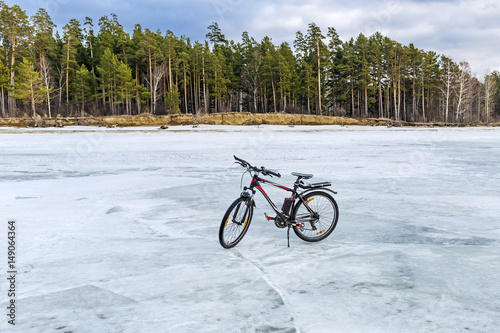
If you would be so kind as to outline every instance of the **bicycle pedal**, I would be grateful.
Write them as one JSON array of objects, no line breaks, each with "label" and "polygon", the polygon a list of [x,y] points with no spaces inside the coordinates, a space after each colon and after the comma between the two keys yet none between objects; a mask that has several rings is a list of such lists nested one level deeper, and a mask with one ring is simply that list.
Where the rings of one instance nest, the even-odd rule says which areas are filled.
[{"label": "bicycle pedal", "polygon": [[265,216],[268,221],[275,220],[275,218],[273,217],[268,216],[267,213],[264,213]]}]

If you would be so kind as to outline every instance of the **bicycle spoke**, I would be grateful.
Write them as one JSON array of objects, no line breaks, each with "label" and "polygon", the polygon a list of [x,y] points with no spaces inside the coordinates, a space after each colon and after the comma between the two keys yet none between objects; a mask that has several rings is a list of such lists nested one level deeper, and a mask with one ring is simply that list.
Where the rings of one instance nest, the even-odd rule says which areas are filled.
[{"label": "bicycle spoke", "polygon": [[252,213],[252,208],[247,203],[247,201],[240,198],[236,201],[233,204],[227,211],[225,220],[222,221],[220,230],[219,234],[219,238],[222,245],[227,248],[233,247],[235,245],[239,242],[245,233],[248,228]]},{"label": "bicycle spoke", "polygon": [[299,227],[294,227],[295,233],[301,238],[307,241],[316,241],[326,237],[334,230],[337,220],[337,209],[333,199],[328,195],[323,192],[312,192],[305,197],[303,202],[299,202],[296,210],[294,219],[302,225]]}]

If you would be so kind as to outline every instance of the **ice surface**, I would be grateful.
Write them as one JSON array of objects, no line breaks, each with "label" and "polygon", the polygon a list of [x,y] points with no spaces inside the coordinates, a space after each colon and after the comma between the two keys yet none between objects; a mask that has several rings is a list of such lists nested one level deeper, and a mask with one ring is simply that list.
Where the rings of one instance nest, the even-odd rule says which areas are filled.
[{"label": "ice surface", "polygon": [[[3,253],[2,276],[6,275],[6,221],[16,219],[18,231],[18,307],[16,328],[20,332],[484,332],[500,332],[500,130],[493,128],[417,129],[323,126],[201,126],[180,126],[162,130],[154,128],[114,128],[71,127],[60,129],[0,129],[0,217],[5,227],[0,242]],[[320,243],[306,243],[291,235],[291,248],[286,248],[286,232],[265,220],[263,212],[272,213],[263,197],[256,197],[257,206],[248,234],[234,249],[224,250],[217,242],[220,221],[229,204],[239,195],[242,168],[233,163],[233,154],[259,165],[278,170],[283,175],[279,182],[289,186],[294,179],[289,172],[314,173],[313,181],[332,180],[340,210],[339,224],[330,237]],[[286,193],[270,188],[268,193],[280,205]],[[7,281],[2,277],[0,305],[5,310]],[[12,329],[3,315],[0,330]]]}]

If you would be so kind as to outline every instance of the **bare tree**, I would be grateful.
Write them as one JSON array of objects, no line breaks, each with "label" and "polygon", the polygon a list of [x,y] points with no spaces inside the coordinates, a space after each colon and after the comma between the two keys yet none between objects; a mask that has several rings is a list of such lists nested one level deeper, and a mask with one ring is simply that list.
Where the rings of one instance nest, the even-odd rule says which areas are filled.
[{"label": "bare tree", "polygon": [[48,116],[52,118],[51,111],[51,102],[50,93],[53,87],[53,79],[50,73],[50,66],[46,57],[43,53],[40,56],[40,74],[42,78],[42,81],[46,89],[47,99]]},{"label": "bare tree", "polygon": [[156,112],[156,103],[159,98],[159,94],[158,94],[160,86],[160,83],[163,77],[166,75],[167,71],[167,67],[163,64],[159,65],[156,65],[153,70],[152,73],[152,82],[150,82],[152,97],[151,95],[153,106],[153,114],[157,113]]},{"label": "bare tree", "polygon": [[494,75],[490,74],[485,76],[484,89],[485,112],[485,121],[488,122],[491,111],[494,109],[494,105],[496,90],[496,78]]},{"label": "bare tree", "polygon": [[455,117],[455,119],[457,122],[463,119],[464,115],[470,104],[472,92],[471,86],[472,86],[471,78],[472,78],[471,70],[470,66],[468,62],[462,61],[459,65],[458,69],[457,84],[457,107]]},{"label": "bare tree", "polygon": [[444,57],[442,59],[442,65],[443,69],[442,76],[442,83],[441,90],[443,94],[444,104],[445,109],[444,112],[444,121],[448,123],[448,117],[450,106],[450,102],[455,84],[456,76],[455,65],[451,59]]}]

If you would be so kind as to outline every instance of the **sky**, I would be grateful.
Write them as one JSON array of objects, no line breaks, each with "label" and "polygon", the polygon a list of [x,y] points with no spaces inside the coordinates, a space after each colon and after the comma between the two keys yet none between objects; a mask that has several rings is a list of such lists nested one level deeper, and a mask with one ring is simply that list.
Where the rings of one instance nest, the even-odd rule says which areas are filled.
[{"label": "sky", "polygon": [[500,0],[392,0],[384,1],[362,0],[343,1],[311,0],[277,0],[273,1],[257,0],[250,1],[236,0],[89,0],[82,1],[64,0],[3,0],[9,5],[18,4],[31,16],[41,7],[46,9],[60,30],[72,17],[83,23],[85,16],[92,17],[96,26],[100,17],[114,12],[127,32],[132,33],[135,23],[154,31],[160,29],[163,33],[167,30],[173,31],[176,36],[184,35],[192,40],[204,40],[207,28],[213,22],[217,22],[228,40],[240,41],[242,32],[246,31],[259,42],[266,35],[276,44],[286,41],[292,45],[297,31],[307,32],[308,23],[315,22],[326,36],[328,27],[335,27],[343,42],[362,33],[368,36],[377,31],[405,45],[413,43],[417,48],[434,51],[452,58],[455,62],[468,61],[474,74],[479,77],[494,70],[500,70]]}]

